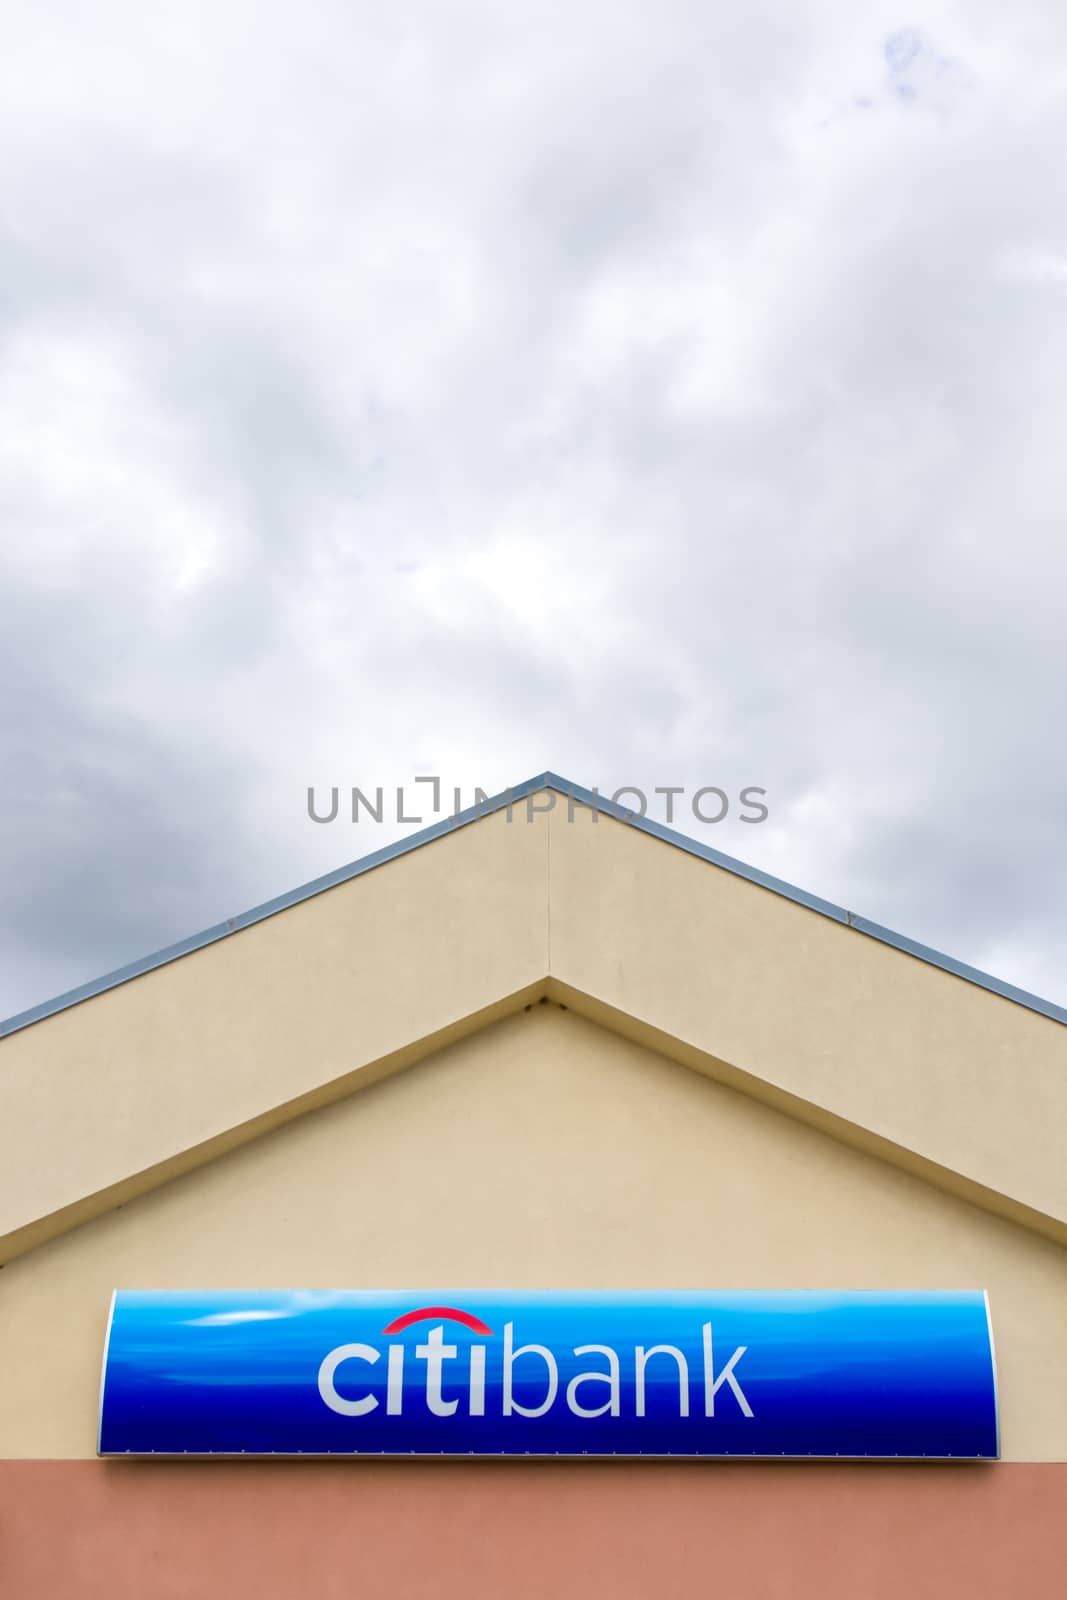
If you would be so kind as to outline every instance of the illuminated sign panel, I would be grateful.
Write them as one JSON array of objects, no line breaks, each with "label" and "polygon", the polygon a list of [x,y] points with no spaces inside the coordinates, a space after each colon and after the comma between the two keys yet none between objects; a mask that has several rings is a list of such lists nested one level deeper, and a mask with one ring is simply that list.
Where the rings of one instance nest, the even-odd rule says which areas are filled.
[{"label": "illuminated sign panel", "polygon": [[986,1297],[980,1292],[681,1291],[677,1292],[335,1291],[116,1292],[101,1375],[100,1454],[752,1457],[995,1458],[998,1453],[994,1358]]}]

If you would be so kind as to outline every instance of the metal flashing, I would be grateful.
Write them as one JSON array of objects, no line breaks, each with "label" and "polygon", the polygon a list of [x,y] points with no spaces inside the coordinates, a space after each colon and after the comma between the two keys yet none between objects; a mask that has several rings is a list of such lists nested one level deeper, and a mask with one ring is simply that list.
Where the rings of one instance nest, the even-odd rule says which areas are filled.
[{"label": "metal flashing", "polygon": [[845,926],[1057,1022],[1067,1025],[1067,1009],[994,977],[740,861],[652,819],[635,814],[597,793],[547,770],[495,796],[213,926],[1,1021],[0,1039],[218,941],[430,843],[488,815],[504,810],[546,789],[612,817],[656,839]]}]

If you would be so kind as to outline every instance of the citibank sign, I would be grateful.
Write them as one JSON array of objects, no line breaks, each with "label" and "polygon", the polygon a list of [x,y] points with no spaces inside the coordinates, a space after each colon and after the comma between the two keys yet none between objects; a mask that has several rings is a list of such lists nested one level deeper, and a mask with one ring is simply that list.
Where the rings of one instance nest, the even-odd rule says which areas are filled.
[{"label": "citibank sign", "polygon": [[[487,1343],[471,1342],[467,1347],[465,1395],[446,1398],[443,1392],[445,1362],[456,1383],[463,1383],[462,1368],[452,1366],[460,1355],[460,1344],[446,1341],[444,1318],[477,1335],[493,1337],[493,1330],[470,1312],[442,1306],[428,1306],[407,1312],[383,1330],[383,1336],[396,1335],[417,1322],[436,1322],[411,1352],[417,1362],[424,1362],[424,1377],[417,1377],[412,1402],[437,1418],[456,1416],[463,1402],[468,1417],[486,1416]],[[503,1326],[502,1369],[498,1398],[502,1417],[542,1418],[562,1399],[559,1381],[560,1357],[548,1345],[531,1343],[516,1347],[513,1321]],[[577,1373],[566,1383],[565,1404],[572,1415],[587,1419],[622,1416],[623,1353],[609,1344],[587,1344],[573,1348],[572,1358],[594,1357],[603,1364],[597,1369]],[[345,1398],[337,1388],[338,1369],[347,1362],[377,1363],[382,1353],[379,1347],[353,1342],[330,1351],[319,1368],[318,1389],[324,1404],[341,1416],[366,1416],[382,1403],[372,1391],[358,1398]],[[678,1345],[635,1346],[627,1370],[633,1373],[633,1415],[639,1419],[648,1416],[649,1367],[654,1357],[668,1357],[677,1387],[677,1412],[680,1419],[690,1416],[690,1373],[687,1358]],[[703,1362],[703,1415],[715,1416],[715,1394],[725,1383],[730,1388],[744,1417],[754,1414],[733,1370],[746,1349],[739,1345],[722,1368],[715,1374],[712,1323],[702,1324]],[[404,1415],[406,1344],[389,1343],[385,1408],[388,1416]],[[521,1383],[518,1364],[540,1363],[543,1392],[532,1405],[523,1404],[516,1396]],[[590,1389],[603,1397],[599,1403],[583,1403],[582,1393]],[[524,1392],[532,1386],[526,1372]]]},{"label": "citibank sign", "polygon": [[909,1293],[793,1291],[663,1292],[287,1291],[115,1292],[102,1373],[99,1451],[102,1455],[735,1456],[989,1459],[998,1455],[995,1368],[987,1299],[981,1292]]}]

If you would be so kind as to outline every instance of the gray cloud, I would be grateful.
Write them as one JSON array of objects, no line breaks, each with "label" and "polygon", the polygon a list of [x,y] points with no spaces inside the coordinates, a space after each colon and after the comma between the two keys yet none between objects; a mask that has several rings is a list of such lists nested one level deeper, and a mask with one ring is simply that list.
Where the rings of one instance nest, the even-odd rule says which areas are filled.
[{"label": "gray cloud", "polygon": [[0,1014],[11,1012],[379,845],[393,830],[307,822],[306,785],[399,783],[426,769],[465,786],[501,787],[547,765],[587,783],[766,785],[773,814],[764,827],[692,828],[712,843],[1050,997],[1065,999],[1063,676],[1063,479],[1064,111],[1056,75],[1067,25],[1044,6],[942,8],[935,23],[879,3],[730,13],[676,0],[660,15],[638,6],[438,6],[395,17],[365,6],[320,5],[313,24],[283,8],[190,6],[164,20],[118,0],[100,13],[10,7],[0,73],[0,536],[4,861],[0,916]]}]

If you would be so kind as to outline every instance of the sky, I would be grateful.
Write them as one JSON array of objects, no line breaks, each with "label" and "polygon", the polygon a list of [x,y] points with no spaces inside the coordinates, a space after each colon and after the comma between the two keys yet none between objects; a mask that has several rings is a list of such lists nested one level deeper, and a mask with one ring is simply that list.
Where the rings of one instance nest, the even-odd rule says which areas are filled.
[{"label": "sky", "polygon": [[[13,1014],[414,831],[396,818],[395,787],[432,774],[470,801],[549,768],[609,794],[621,786],[686,789],[674,825],[706,843],[1045,997],[1067,1003],[1067,537],[1067,11],[1041,0],[900,5],[864,0],[710,6],[704,0],[371,4],[48,4],[6,0],[0,37],[0,1017]],[[714,784],[735,802],[714,825],[684,811],[694,791]],[[382,823],[350,819],[350,786],[387,791]],[[747,824],[735,799],[746,785],[766,790],[767,820]],[[343,796],[337,821],[310,820],[308,786],[324,805],[334,784]]]}]

